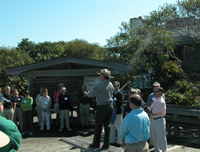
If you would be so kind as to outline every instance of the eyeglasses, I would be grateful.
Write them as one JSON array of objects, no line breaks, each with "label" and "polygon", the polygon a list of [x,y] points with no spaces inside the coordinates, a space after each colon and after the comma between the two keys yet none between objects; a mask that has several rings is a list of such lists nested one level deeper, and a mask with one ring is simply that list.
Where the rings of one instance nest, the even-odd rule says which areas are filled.
[{"label": "eyeglasses", "polygon": [[154,91],[156,93],[161,91]]}]

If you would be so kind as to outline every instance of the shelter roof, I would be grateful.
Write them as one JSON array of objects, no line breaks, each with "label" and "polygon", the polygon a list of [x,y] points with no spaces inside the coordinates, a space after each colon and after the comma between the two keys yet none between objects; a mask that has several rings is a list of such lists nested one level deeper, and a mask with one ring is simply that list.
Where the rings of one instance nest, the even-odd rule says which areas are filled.
[{"label": "shelter roof", "polygon": [[[80,58],[65,57],[63,58],[55,59],[41,62],[35,63],[17,67],[6,69],[6,74],[8,75],[12,75],[16,77],[28,77],[28,73],[30,72],[37,71],[42,71],[40,72],[47,71],[68,70],[83,70],[94,69],[105,68],[112,69],[116,71],[120,74],[122,74],[127,71],[133,70],[133,64],[127,64],[114,62],[97,60]],[[100,71],[95,71],[98,72]]]}]

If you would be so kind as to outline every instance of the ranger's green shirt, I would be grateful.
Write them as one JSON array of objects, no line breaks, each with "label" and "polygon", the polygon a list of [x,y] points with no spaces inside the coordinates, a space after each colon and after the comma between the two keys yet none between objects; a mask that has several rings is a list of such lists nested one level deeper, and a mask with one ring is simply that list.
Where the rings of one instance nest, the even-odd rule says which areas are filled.
[{"label": "ranger's green shirt", "polygon": [[97,86],[91,91],[87,93],[88,98],[89,97],[92,97],[96,95],[97,95],[96,99],[97,103],[97,105],[104,105],[111,104],[111,103],[113,100],[113,91],[114,89],[112,84],[109,80],[105,79],[105,80],[97,84]]}]

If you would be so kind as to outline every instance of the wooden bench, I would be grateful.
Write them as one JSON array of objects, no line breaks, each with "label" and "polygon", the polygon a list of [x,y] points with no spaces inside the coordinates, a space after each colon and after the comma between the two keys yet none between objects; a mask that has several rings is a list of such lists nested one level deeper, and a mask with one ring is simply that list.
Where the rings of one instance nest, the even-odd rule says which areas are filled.
[{"label": "wooden bench", "polygon": [[[110,146],[109,149],[107,149],[97,148],[97,149],[89,147],[89,144],[91,144],[91,139],[90,139],[87,137],[77,136],[73,136],[75,137],[71,137],[62,139],[62,141],[75,147],[80,148],[80,152],[86,151],[89,152],[121,152],[122,150],[122,148],[121,148]],[[102,148],[102,145],[101,146]]]},{"label": "wooden bench", "polygon": [[171,136],[172,134],[172,126],[174,130],[174,134],[173,135],[178,136],[179,136],[179,131],[180,127],[190,128],[199,129],[200,129],[200,107],[193,107],[173,105],[167,105],[167,109],[165,119],[166,117],[166,124],[168,135],[169,136]]}]

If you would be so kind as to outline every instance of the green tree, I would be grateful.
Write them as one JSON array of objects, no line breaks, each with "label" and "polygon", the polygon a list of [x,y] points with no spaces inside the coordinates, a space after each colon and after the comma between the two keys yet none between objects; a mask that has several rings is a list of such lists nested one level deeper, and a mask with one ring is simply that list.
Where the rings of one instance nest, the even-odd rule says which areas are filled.
[{"label": "green tree", "polygon": [[23,50],[22,50],[18,48],[13,48],[1,47],[0,50],[0,67],[1,65],[0,72],[0,86],[3,88],[6,86],[7,85],[11,86],[14,82],[19,88],[20,86],[19,90],[22,89],[24,89],[23,86],[28,84],[25,78],[16,78],[12,76],[6,75],[6,71],[5,70],[6,68],[10,68],[24,65],[32,63],[34,63],[34,60],[30,57],[28,53]]},{"label": "green tree", "polygon": [[35,43],[31,41],[30,42],[28,38],[26,38],[22,39],[23,40],[19,43],[18,44],[18,48],[22,49],[20,50],[25,50],[26,52],[30,52],[34,50],[35,44]]},{"label": "green tree", "polygon": [[174,35],[175,36],[180,38],[185,41],[187,41],[187,44],[185,45],[185,49],[188,54],[190,54],[190,59],[192,56],[193,60],[194,58],[199,59],[200,49],[198,49],[199,47],[200,41],[200,27],[199,29],[200,23],[200,0],[181,0],[174,4],[163,4],[165,5],[159,7],[158,10],[153,10],[155,11],[150,12],[150,15],[145,17],[145,24],[150,27],[155,26],[153,27],[158,27],[164,29],[170,30]]},{"label": "green tree", "polygon": [[31,57],[37,62],[39,62],[54,59],[64,57],[77,57],[91,59],[97,59],[102,60],[104,55],[105,49],[96,44],[91,44],[84,40],[79,40],[77,39],[72,41],[66,42],[62,41],[56,42],[44,42],[36,44],[34,42],[28,41],[28,38],[25,39],[21,39],[23,40],[18,44],[18,48],[25,50],[27,52],[29,52],[30,57]]},{"label": "green tree", "polygon": [[[155,81],[158,81],[164,84],[168,84],[166,87],[167,90],[175,81],[176,77],[171,77],[169,73],[160,72],[162,65],[168,62],[168,58],[167,51],[174,52],[174,45],[175,41],[173,38],[173,33],[166,29],[159,28],[152,26],[146,26],[145,21],[144,24],[138,27],[132,28],[131,23],[124,23],[123,21],[120,28],[120,32],[113,37],[107,41],[108,47],[113,46],[108,52],[107,59],[110,60],[120,60],[124,63],[130,64],[134,64],[133,71],[127,72],[121,79],[128,79],[133,83],[135,79],[139,79],[138,75],[144,73],[148,73],[149,69],[151,68],[152,79]],[[167,80],[166,78],[166,74],[168,74]],[[172,68],[172,66],[169,67]]]},{"label": "green tree", "polygon": [[95,59],[102,60],[104,55],[104,48],[103,48],[96,44],[91,44],[84,40],[79,40],[78,39],[71,41],[67,42],[64,46],[64,50],[65,56],[70,57],[77,57],[91,59]]}]

